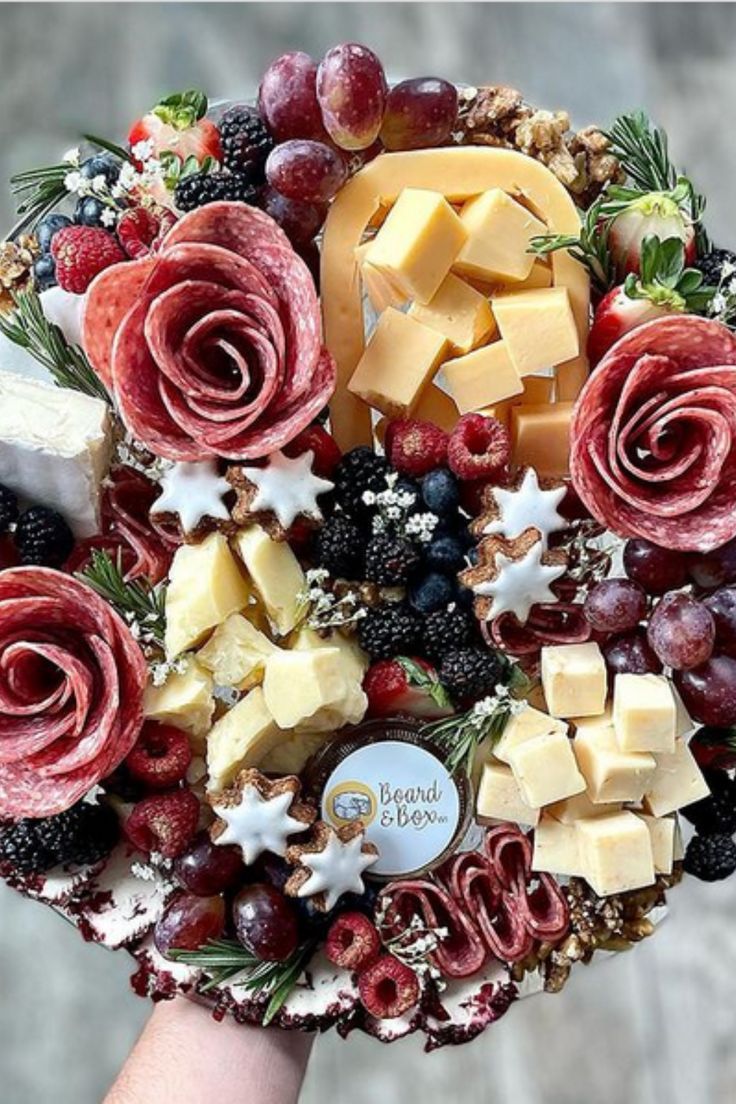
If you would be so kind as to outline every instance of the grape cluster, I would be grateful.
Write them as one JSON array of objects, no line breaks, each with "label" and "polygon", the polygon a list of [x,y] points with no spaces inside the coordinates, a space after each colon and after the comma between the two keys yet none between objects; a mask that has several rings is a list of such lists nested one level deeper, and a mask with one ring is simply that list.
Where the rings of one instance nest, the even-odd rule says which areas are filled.
[{"label": "grape cluster", "polygon": [[267,192],[263,204],[299,249],[306,247],[305,237],[318,233],[326,213],[326,206],[354,171],[385,149],[394,151],[439,146],[449,141],[458,115],[457,87],[445,80],[428,76],[406,80],[389,89],[381,61],[367,46],[345,42],[330,49],[319,63],[302,51],[287,52],[274,60],[263,74],[258,93],[258,110],[275,144],[266,161]]},{"label": "grape cluster", "polygon": [[736,724],[736,540],[709,554],[688,554],[667,549],[641,539],[632,539],[625,544],[623,562],[626,577],[606,579],[591,590],[586,598],[584,609],[589,623],[602,638],[602,648],[611,673],[656,673],[668,668],[688,710],[696,721],[719,728]]}]

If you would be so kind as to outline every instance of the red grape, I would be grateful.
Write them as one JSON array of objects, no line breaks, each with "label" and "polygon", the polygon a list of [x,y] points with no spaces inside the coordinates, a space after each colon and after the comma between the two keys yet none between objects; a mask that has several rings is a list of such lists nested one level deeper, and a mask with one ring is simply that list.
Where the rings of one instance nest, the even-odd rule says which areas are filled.
[{"label": "red grape", "polygon": [[705,597],[702,602],[710,611],[715,622],[715,642],[718,652],[730,656],[736,657],[736,587],[724,587]]},{"label": "red grape", "polygon": [[682,553],[661,547],[643,539],[633,539],[626,542],[623,554],[624,569],[629,578],[638,583],[649,595],[661,595],[684,586],[688,579],[687,566],[687,559]]},{"label": "red grape", "polygon": [[233,900],[232,908],[233,920],[238,940],[258,958],[267,961],[284,961],[298,946],[298,922],[296,910],[289,899],[273,886],[263,883],[256,883],[244,887]]},{"label": "red grape", "polygon": [[225,920],[225,910],[224,899],[218,896],[202,897],[181,891],[173,897],[154,929],[154,942],[159,952],[165,956],[172,949],[196,950],[212,939],[220,938],[224,932]]},{"label": "red grape", "polygon": [[324,143],[306,140],[290,140],[275,147],[269,155],[266,164],[266,174],[269,184],[287,198],[310,204],[323,204],[335,195],[347,178],[347,167],[339,153]]},{"label": "red grape", "polygon": [[324,139],[326,135],[316,94],[317,63],[307,54],[299,50],[283,54],[272,62],[263,75],[259,89],[258,102],[259,110],[274,138],[279,142],[293,138]]},{"label": "red grape", "polygon": [[647,633],[649,643],[663,664],[678,670],[690,669],[704,664],[712,654],[715,638],[715,622],[709,609],[702,603],[684,593],[674,593],[663,596],[650,617]]},{"label": "red grape", "polygon": [[638,627],[635,631],[612,638],[602,646],[603,655],[610,674],[625,673],[637,674],[658,673],[662,670],[662,664],[648,643],[645,630]]},{"label": "red grape", "polygon": [[231,888],[243,879],[245,870],[240,849],[233,846],[221,846],[212,842],[207,832],[201,832],[192,842],[187,849],[175,862],[175,871],[180,880],[192,894],[202,897],[208,897]]},{"label": "red grape", "polygon": [[695,584],[705,590],[710,590],[727,584],[736,582],[736,538],[709,553],[694,554],[690,558],[688,567],[690,577]]},{"label": "red grape", "polygon": [[318,68],[316,88],[323,121],[328,133],[335,143],[344,149],[359,150],[370,146],[378,136],[385,108],[387,88],[383,67],[377,56],[367,47],[354,43],[345,43],[334,47],[326,53]]},{"label": "red grape", "polygon": [[698,729],[690,742],[689,746],[701,769],[719,769],[725,771],[733,770],[736,766],[736,741],[733,730],[729,728],[720,728],[707,725]]},{"label": "red grape", "polygon": [[676,672],[674,680],[683,700],[685,706],[693,719],[707,725],[725,727],[736,724],[736,659],[726,656],[715,656],[703,665],[691,670]]},{"label": "red grape", "polygon": [[403,81],[394,86],[388,94],[381,134],[381,139],[388,150],[406,150],[438,146],[444,144],[450,136],[457,117],[458,99],[456,86],[445,80],[431,77],[423,77]]},{"label": "red grape", "polygon": [[327,205],[315,205],[288,198],[268,186],[263,192],[261,202],[263,209],[278,223],[294,246],[304,246],[311,242],[322,226],[327,212]]},{"label": "red grape", "polygon": [[585,617],[594,629],[603,632],[623,632],[633,628],[644,618],[647,608],[647,598],[641,587],[633,581],[621,578],[610,578],[599,583],[590,590],[584,604]]}]

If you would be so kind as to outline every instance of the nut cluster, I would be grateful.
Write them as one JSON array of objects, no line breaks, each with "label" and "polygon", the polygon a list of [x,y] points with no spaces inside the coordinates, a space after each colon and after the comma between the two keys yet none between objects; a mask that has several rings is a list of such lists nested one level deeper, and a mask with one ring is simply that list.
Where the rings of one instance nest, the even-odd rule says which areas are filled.
[{"label": "nut cluster", "polygon": [[38,248],[35,238],[28,236],[22,236],[16,241],[0,241],[0,312],[13,309],[13,294],[23,290],[28,286],[31,280],[33,262],[38,252]]}]

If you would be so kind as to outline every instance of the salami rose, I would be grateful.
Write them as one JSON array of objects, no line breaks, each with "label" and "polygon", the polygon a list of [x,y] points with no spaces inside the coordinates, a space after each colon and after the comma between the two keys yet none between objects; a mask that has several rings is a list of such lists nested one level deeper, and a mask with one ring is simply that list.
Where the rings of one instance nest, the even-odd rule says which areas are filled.
[{"label": "salami rose", "polygon": [[736,535],[736,338],[723,324],[687,314],[661,318],[640,326],[617,342],[602,359],[578,397],[571,428],[571,475],[578,494],[593,516],[620,536],[646,538],[658,544],[680,550],[711,551]]},{"label": "salami rose", "polygon": [[236,459],[260,458],[284,446],[311,422],[330,398],[335,386],[335,364],[322,346],[319,305],[312,276],[277,225],[266,214],[242,203],[215,203],[187,214],[173,227],[156,256],[108,268],[89,286],[84,311],[84,346],[96,371],[113,387],[122,417],[132,434],[158,455],[177,460],[197,461],[215,455]]},{"label": "salami rose", "polygon": [[93,590],[69,576],[51,569],[24,567],[0,573],[0,818],[39,817],[60,813],[82,797],[125,758],[135,742],[143,721],[143,694],[148,671],[144,657],[125,623]]}]

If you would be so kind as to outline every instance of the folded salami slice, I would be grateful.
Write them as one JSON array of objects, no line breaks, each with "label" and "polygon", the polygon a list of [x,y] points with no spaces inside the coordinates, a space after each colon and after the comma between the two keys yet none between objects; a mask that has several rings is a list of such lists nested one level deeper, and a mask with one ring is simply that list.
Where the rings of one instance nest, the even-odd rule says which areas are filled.
[{"label": "folded salami slice", "polygon": [[514,825],[500,825],[487,833],[484,843],[484,850],[494,875],[513,900],[509,907],[518,912],[526,930],[533,941],[557,942],[567,931],[569,915],[567,904],[559,886],[552,876],[545,874],[538,875],[532,872],[533,847],[530,838]]},{"label": "folded salami slice", "polygon": [[459,978],[470,976],[481,969],[487,957],[487,953],[479,932],[472,921],[445,888],[429,880],[405,880],[392,883],[385,892],[385,899],[387,905],[386,922],[388,929],[398,932],[404,930],[413,916],[420,915],[427,926],[434,929],[445,928],[448,933],[431,956],[443,976]]},{"label": "folded salami slice", "polygon": [[543,645],[581,643],[586,642],[591,636],[591,627],[584,615],[581,604],[560,602],[540,604],[533,606],[526,624],[521,625],[513,613],[503,613],[489,625],[485,622],[481,624],[481,630],[488,643],[510,654],[518,656],[529,656],[538,653]]},{"label": "folded salami slice", "polygon": [[85,309],[85,346],[95,369],[113,388],[122,417],[130,431],[157,455],[177,460],[198,460],[217,455],[235,459],[258,459],[284,446],[307,426],[331,398],[336,379],[335,364],[322,348],[319,302],[310,272],[271,217],[243,203],[215,203],[187,214],[169,231],[156,257],[110,267],[90,286]]},{"label": "folded salami slice", "polygon": [[128,627],[106,602],[88,587],[65,574],[46,568],[15,568],[0,574],[0,817],[39,817],[58,813],[76,802],[125,758],[135,742],[143,720],[143,693],[147,678],[147,664]]},{"label": "folded salami slice", "polygon": [[526,914],[522,904],[514,895],[504,892],[495,875],[491,864],[485,856],[477,852],[467,852],[452,858],[443,872],[451,893],[468,915],[472,916],[482,935],[490,954],[502,962],[517,962],[527,957],[533,949],[534,941],[526,926]]},{"label": "folded salami slice", "polygon": [[736,512],[733,507],[736,490],[736,336],[723,324],[691,315],[673,315],[652,321],[631,331],[611,348],[588,380],[576,404],[571,427],[571,476],[580,498],[596,519],[623,537],[644,537],[658,544],[682,550],[710,551],[736,536]]}]

